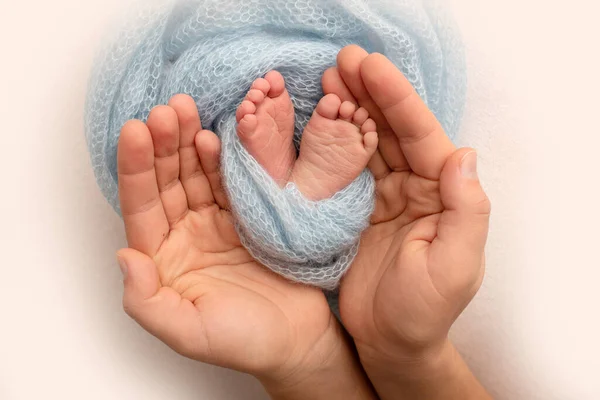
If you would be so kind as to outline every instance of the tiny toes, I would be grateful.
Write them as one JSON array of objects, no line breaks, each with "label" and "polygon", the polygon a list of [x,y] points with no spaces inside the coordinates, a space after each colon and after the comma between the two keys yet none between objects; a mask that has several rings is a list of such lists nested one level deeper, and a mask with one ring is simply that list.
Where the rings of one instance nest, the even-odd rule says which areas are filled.
[{"label": "tiny toes", "polygon": [[339,114],[340,118],[347,121],[351,121],[356,110],[356,107],[352,102],[346,101],[341,104],[339,111]]},{"label": "tiny toes", "polygon": [[341,100],[337,95],[333,94],[328,94],[321,99],[316,107],[315,112],[323,117],[334,120],[338,117],[341,105]]},{"label": "tiny toes", "polygon": [[238,125],[238,130],[241,135],[246,137],[250,136],[255,132],[258,125],[258,120],[255,114],[248,114],[242,118]]},{"label": "tiny toes", "polygon": [[250,114],[254,114],[256,111],[256,105],[252,102],[248,100],[244,100],[240,105],[237,110],[236,113],[236,121],[239,123],[246,115]]},{"label": "tiny toes", "polygon": [[366,150],[370,157],[374,154],[377,148],[378,144],[378,135],[375,131],[371,131],[364,134],[363,139],[363,144]]},{"label": "tiny toes", "polygon": [[375,132],[377,127],[376,128],[376,124],[374,120],[369,118],[362,124],[361,129],[361,133],[365,134],[371,132]]},{"label": "tiny toes", "polygon": [[265,93],[258,89],[251,89],[248,93],[246,97],[246,99],[250,101],[255,104],[259,104],[263,101],[265,97]]},{"label": "tiny toes", "polygon": [[361,126],[366,122],[369,117],[369,113],[368,112],[365,108],[361,107],[354,113],[353,122],[353,123],[359,126]]}]

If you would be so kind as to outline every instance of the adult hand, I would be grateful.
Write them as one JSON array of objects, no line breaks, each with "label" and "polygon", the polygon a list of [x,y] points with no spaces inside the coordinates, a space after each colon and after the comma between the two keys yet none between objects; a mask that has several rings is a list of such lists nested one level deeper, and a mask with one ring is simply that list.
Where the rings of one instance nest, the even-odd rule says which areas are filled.
[{"label": "adult hand", "polygon": [[[456,149],[434,116],[399,70],[381,54],[369,54],[357,46],[348,46],[339,53],[337,67],[327,71],[322,81],[325,94],[334,93],[367,109],[378,125],[379,149],[369,166],[376,179],[376,206],[371,226],[363,235],[358,256],[341,284],[340,309],[342,321],[354,339],[363,365],[382,398],[432,399],[443,398],[482,398],[484,391],[474,379],[463,379],[470,374],[447,338],[450,327],[479,289],[484,275],[484,247],[487,239],[490,203],[478,181],[476,170],[476,153],[471,149]],[[459,371],[462,377],[453,376],[448,368]],[[444,376],[444,382],[430,380]]]},{"label": "adult hand", "polygon": [[152,109],[146,124],[132,120],[123,127],[118,147],[118,170],[121,207],[130,248],[119,251],[118,258],[124,273],[124,308],[140,325],[178,352],[190,358],[250,373],[258,377],[273,396],[279,398],[300,398],[308,393],[310,398],[331,398],[327,385],[340,379],[350,380],[346,388],[352,395],[338,389],[339,398],[370,398],[372,392],[320,290],[288,282],[258,264],[242,246],[234,228],[219,173],[220,142],[213,132],[202,130],[195,102],[189,96],[177,95],[167,105]]}]

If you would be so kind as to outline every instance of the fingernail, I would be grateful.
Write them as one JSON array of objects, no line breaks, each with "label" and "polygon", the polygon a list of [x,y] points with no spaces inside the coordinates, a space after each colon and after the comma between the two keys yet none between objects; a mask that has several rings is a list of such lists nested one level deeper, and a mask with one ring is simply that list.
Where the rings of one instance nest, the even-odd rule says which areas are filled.
[{"label": "fingernail", "polygon": [[117,257],[117,258],[121,271],[123,275],[123,279],[125,279],[127,277],[128,269],[127,265],[125,261],[122,257],[118,256]]},{"label": "fingernail", "polygon": [[464,155],[461,161],[460,168],[462,176],[468,179],[476,180],[478,179],[477,170],[477,154],[475,151],[471,151],[465,155]]}]

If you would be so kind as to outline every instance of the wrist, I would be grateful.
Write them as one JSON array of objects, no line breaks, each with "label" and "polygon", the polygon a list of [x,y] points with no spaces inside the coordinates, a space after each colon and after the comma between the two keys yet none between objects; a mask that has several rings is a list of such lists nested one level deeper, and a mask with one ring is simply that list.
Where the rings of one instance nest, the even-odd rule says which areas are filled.
[{"label": "wrist", "polygon": [[365,370],[382,400],[389,399],[409,399],[413,400],[424,399],[432,400],[439,399],[450,400],[454,399],[469,400],[478,400],[491,398],[475,377],[451,342],[446,338],[440,342],[416,349],[395,349],[396,351],[384,353],[361,347],[359,353]]},{"label": "wrist", "polygon": [[374,346],[356,341],[356,345],[362,365],[367,369],[371,371],[386,371],[390,373],[398,374],[409,373],[413,375],[423,370],[423,374],[429,373],[434,369],[438,369],[451,362],[454,351],[454,347],[446,336],[438,341],[418,346],[409,346],[397,344],[385,343],[376,343]]},{"label": "wrist", "polygon": [[286,372],[278,371],[257,377],[272,399],[280,400],[311,399],[317,400],[324,399],[330,400],[341,399],[348,400],[377,399],[355,352],[351,341],[337,320],[333,316],[330,328],[320,341],[315,345],[310,354],[306,355],[297,366]]},{"label": "wrist", "polygon": [[441,341],[417,348],[413,347],[408,348],[403,346],[393,347],[391,346],[384,350],[365,345],[357,344],[357,346],[362,364],[367,371],[379,375],[388,375],[399,376],[406,375],[412,378],[418,378],[421,376],[429,376],[439,370],[444,370],[453,364],[455,351],[453,346],[449,340],[446,338]]}]

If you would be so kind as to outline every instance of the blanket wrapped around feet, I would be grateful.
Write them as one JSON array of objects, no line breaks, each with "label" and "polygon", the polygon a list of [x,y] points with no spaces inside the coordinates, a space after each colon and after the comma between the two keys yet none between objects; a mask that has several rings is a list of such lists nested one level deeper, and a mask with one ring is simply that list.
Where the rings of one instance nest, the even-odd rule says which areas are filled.
[{"label": "blanket wrapped around feet", "polygon": [[129,119],[145,120],[154,106],[166,103],[171,96],[181,93],[189,94],[195,99],[204,127],[214,131],[222,141],[222,172],[241,240],[254,257],[276,272],[292,280],[328,289],[335,288],[356,254],[361,233],[368,225],[374,204],[374,180],[366,170],[350,185],[329,199],[316,202],[307,201],[292,184],[280,189],[241,144],[236,134],[235,111],[254,80],[273,69],[283,73],[296,111],[294,143],[299,144],[302,132],[322,94],[320,80],[325,70],[335,64],[337,54],[344,45],[355,43],[371,52],[379,52],[389,57],[405,75],[451,136],[457,132],[465,95],[464,56],[456,29],[436,0],[171,0],[155,4],[143,3],[138,15],[127,23],[100,55],[92,76],[86,109],[86,131],[92,162],[99,185],[111,205],[119,212],[116,163],[117,144],[121,127]]}]

